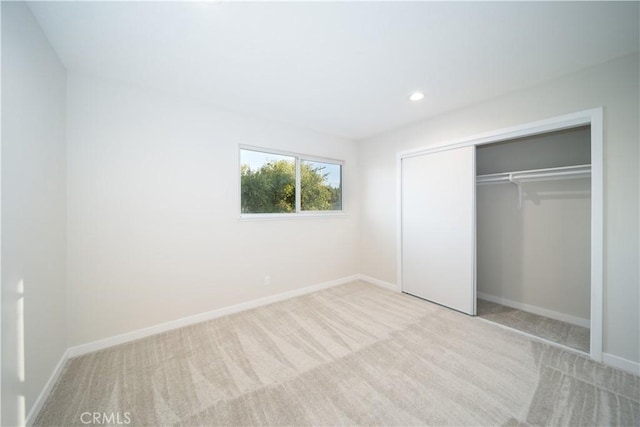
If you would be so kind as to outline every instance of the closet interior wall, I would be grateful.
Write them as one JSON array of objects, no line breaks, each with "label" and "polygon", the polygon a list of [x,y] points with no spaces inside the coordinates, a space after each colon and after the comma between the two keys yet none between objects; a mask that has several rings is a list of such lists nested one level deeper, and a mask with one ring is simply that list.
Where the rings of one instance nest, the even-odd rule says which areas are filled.
[{"label": "closet interior wall", "polygon": [[[555,179],[523,183],[519,194],[518,186],[510,182],[477,185],[477,290],[479,298],[500,300],[503,305],[515,304],[533,306],[558,315],[564,321],[588,326],[590,315],[590,257],[591,183],[589,178]],[[576,128],[477,147],[476,156],[477,176],[481,175],[590,164],[590,126]]]}]

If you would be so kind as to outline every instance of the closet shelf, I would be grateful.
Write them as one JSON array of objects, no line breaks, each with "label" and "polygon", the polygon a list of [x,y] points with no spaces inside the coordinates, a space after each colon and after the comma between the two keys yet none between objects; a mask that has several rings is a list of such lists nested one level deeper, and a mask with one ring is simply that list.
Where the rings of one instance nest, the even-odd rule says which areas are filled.
[{"label": "closet shelf", "polygon": [[577,166],[559,167],[542,169],[519,171],[481,175],[476,176],[476,184],[482,184],[512,183],[517,185],[521,183],[557,180],[568,179],[591,178],[591,165],[579,165]]}]

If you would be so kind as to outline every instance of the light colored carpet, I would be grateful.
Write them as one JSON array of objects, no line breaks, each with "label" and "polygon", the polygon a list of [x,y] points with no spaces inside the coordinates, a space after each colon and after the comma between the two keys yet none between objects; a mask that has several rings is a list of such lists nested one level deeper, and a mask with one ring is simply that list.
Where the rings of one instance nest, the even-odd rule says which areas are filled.
[{"label": "light colored carpet", "polygon": [[590,348],[590,329],[541,316],[480,299],[477,299],[477,315],[482,318],[555,342],[584,352],[589,354]]},{"label": "light colored carpet", "polygon": [[638,425],[640,421],[640,379],[499,327],[410,296],[356,282],[154,336],[70,360],[37,419],[35,425],[83,425],[80,419],[82,412],[130,413],[131,425],[429,425]]}]

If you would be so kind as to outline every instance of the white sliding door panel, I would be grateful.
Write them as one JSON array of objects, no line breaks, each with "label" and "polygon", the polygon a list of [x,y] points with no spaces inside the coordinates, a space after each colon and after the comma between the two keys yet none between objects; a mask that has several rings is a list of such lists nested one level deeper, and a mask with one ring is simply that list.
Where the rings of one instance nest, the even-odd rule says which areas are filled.
[{"label": "white sliding door panel", "polygon": [[402,159],[401,219],[402,235],[402,291],[429,300],[471,315],[475,315],[475,147],[470,146]]}]

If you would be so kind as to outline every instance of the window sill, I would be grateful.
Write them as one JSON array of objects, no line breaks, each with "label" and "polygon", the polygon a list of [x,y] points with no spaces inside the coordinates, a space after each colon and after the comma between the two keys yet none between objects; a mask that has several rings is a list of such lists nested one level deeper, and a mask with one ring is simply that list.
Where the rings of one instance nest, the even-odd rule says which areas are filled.
[{"label": "window sill", "polygon": [[343,211],[338,212],[313,212],[305,213],[271,214],[241,214],[238,219],[240,221],[261,221],[284,220],[316,219],[337,218],[346,218],[348,215]]}]

